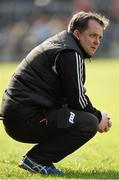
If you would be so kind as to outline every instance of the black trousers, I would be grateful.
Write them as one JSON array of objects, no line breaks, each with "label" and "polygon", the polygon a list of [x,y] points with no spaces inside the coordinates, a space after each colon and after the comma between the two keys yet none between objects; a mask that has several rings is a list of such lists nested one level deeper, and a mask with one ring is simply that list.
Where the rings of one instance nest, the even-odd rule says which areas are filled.
[{"label": "black trousers", "polygon": [[27,143],[33,143],[37,144],[33,146],[27,153],[28,156],[32,158],[36,161],[40,163],[46,163],[57,162],[59,161],[76,150],[88,141],[96,134],[97,130],[98,122],[99,124],[97,117],[90,113],[73,110],[66,107],[63,107],[63,108],[46,111],[44,115],[41,114],[33,119],[33,118],[26,121],[21,120],[20,121],[19,116],[17,120],[9,120],[7,119],[3,121],[4,123],[5,128],[7,132],[10,136],[18,141],[24,142]]}]

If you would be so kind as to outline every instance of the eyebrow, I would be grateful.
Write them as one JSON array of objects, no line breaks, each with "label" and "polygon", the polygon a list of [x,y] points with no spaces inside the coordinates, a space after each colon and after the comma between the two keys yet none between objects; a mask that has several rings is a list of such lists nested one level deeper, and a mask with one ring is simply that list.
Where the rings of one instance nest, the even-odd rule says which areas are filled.
[{"label": "eyebrow", "polygon": [[100,37],[102,39],[103,38],[103,34],[101,35],[98,34],[94,32],[93,32],[89,34],[93,34]]}]

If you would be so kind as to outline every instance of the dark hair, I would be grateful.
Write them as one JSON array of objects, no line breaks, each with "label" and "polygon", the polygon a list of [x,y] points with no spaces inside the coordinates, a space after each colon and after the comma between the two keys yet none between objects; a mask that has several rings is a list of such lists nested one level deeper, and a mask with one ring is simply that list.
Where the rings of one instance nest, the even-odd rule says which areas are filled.
[{"label": "dark hair", "polygon": [[73,16],[70,21],[68,25],[68,32],[73,33],[75,29],[79,29],[82,32],[86,30],[88,26],[88,21],[92,19],[96,21],[102,26],[104,30],[106,29],[109,23],[109,20],[104,16],[103,16],[100,14],[93,12],[86,12],[83,11],[79,12],[73,15]]}]

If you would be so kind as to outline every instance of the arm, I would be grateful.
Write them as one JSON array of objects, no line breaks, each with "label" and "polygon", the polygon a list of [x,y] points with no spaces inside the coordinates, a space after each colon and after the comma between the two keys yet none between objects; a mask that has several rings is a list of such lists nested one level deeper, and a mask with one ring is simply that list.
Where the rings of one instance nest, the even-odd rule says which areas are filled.
[{"label": "arm", "polygon": [[66,50],[62,52],[61,52],[57,59],[56,66],[56,68],[61,80],[62,87],[67,98],[67,102],[69,107],[75,109],[82,111],[86,111],[94,114],[99,120],[100,122],[101,118],[101,112],[94,108],[91,103],[90,100],[86,94],[85,95],[86,91],[84,86],[85,78],[85,68],[83,60],[80,55],[77,52]]}]

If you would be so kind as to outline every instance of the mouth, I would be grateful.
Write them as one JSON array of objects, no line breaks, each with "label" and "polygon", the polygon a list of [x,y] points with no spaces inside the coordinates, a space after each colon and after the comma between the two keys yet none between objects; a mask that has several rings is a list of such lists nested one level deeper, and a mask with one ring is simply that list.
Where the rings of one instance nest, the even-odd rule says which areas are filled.
[{"label": "mouth", "polygon": [[94,54],[96,52],[97,48],[95,47],[91,47],[90,52],[92,54]]},{"label": "mouth", "polygon": [[96,50],[98,48],[94,47],[90,47],[94,50]]}]

